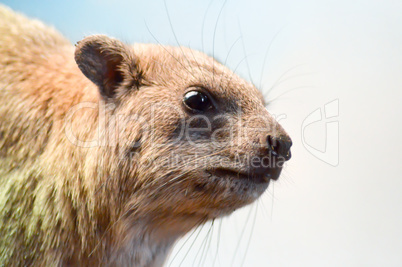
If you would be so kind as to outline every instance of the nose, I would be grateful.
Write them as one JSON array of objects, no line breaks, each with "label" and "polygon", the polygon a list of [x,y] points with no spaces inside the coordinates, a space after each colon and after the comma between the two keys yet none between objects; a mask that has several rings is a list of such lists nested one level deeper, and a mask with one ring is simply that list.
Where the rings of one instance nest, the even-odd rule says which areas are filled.
[{"label": "nose", "polygon": [[273,156],[279,157],[283,157],[285,160],[289,160],[291,157],[291,153],[290,149],[292,145],[292,140],[288,137],[276,137],[269,135],[267,137],[267,143],[269,151],[271,152]]}]

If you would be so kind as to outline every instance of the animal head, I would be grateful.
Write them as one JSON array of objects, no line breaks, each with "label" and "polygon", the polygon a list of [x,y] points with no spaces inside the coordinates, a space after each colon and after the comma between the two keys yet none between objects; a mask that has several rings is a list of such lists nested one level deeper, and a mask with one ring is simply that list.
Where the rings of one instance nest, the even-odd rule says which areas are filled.
[{"label": "animal head", "polygon": [[120,184],[122,192],[128,196],[127,209],[135,210],[140,203],[146,207],[146,212],[162,217],[210,219],[229,214],[236,209],[254,201],[264,192],[270,181],[278,179],[284,162],[290,158],[291,139],[265,107],[262,95],[253,85],[239,77],[214,59],[200,52],[183,47],[168,47],[152,44],[138,44],[131,46],[103,35],[93,35],[79,42],[76,48],[75,59],[82,73],[98,87],[100,100],[110,107],[107,120],[109,135],[114,137],[114,145],[107,147],[102,160],[108,164],[109,172]]}]

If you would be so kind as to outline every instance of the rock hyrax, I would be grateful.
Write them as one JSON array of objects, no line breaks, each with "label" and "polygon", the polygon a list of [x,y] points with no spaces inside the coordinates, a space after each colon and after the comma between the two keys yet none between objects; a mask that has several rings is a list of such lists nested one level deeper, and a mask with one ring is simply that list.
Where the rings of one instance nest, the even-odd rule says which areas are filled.
[{"label": "rock hyrax", "polygon": [[284,162],[290,158],[291,140],[283,129],[266,110],[261,92],[208,55],[183,47],[169,47],[152,44],[128,45],[104,35],[94,35],[85,38],[74,47],[56,31],[38,21],[28,19],[4,7],[0,7],[0,266],[161,266],[176,240],[195,227],[209,220],[230,214],[235,210],[256,200],[266,189],[270,180],[278,178]]}]

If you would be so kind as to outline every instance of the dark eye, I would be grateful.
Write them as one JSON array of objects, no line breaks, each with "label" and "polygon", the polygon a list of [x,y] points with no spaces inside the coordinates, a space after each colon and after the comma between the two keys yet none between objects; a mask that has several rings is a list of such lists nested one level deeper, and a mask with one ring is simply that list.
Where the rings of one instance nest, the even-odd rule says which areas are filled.
[{"label": "dark eye", "polygon": [[184,103],[186,107],[193,111],[205,111],[213,106],[209,98],[205,93],[198,91],[189,91],[184,95],[183,102]]}]

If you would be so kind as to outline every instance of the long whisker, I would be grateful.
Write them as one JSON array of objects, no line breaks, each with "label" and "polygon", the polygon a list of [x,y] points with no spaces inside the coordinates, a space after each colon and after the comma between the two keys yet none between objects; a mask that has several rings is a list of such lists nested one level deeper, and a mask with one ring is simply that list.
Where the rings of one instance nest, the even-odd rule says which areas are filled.
[{"label": "long whisker", "polygon": [[274,191],[274,184],[272,184],[272,196],[271,211],[271,217],[270,215],[271,219],[271,223],[273,221],[273,217],[274,205],[275,196]]},{"label": "long whisker", "polygon": [[[154,59],[150,59],[151,61],[156,63],[163,67],[167,66],[161,62],[158,61]],[[173,68],[171,68],[168,70],[174,73],[179,76],[181,75],[178,71]]]},{"label": "long whisker", "polygon": [[204,71],[202,71],[201,66],[195,57],[193,50],[192,49],[190,50],[194,60],[196,63],[200,72],[203,77],[204,82],[207,84],[208,84],[207,80],[204,74]]},{"label": "long whisker", "polygon": [[[231,46],[225,59],[224,64],[226,67],[226,64],[230,54],[231,54],[232,50],[236,44],[242,37],[240,35],[240,38],[239,36]],[[224,73],[223,71],[220,77],[220,80],[218,88],[222,85],[221,84],[223,77]],[[232,76],[234,74],[233,72]]]},{"label": "long whisker", "polygon": [[246,60],[248,56],[247,55],[243,57],[236,66],[234,70],[233,69],[233,73],[230,78],[228,82],[229,87],[232,80],[233,76],[234,77],[236,73],[236,71],[241,64],[242,63]]},{"label": "long whisker", "polygon": [[299,64],[297,65],[292,67],[288,69],[283,73],[281,75],[269,89],[264,93],[264,97],[268,97],[268,94],[271,93],[271,92],[281,81],[287,74],[293,70],[294,70],[306,64]]},{"label": "long whisker", "polygon": [[213,236],[214,225],[215,219],[214,219],[212,223],[213,225],[211,233],[209,239],[207,248],[205,256],[203,258],[203,262],[202,260],[201,266],[206,266],[204,265],[207,258],[207,253],[209,250],[210,249]]},{"label": "long whisker", "polygon": [[[197,170],[200,168],[197,166],[192,169],[188,170],[185,172],[167,181],[156,188],[155,187],[155,191],[159,191],[160,189],[168,184],[171,184],[176,181],[184,176],[188,175],[190,173],[195,170]],[[220,150],[212,154],[201,157],[195,159],[191,162],[186,162],[182,167],[188,166],[189,165],[193,163],[197,160],[201,160],[212,156],[217,155],[227,150],[220,151]],[[148,188],[153,186],[155,184],[150,184],[141,189],[144,190]],[[186,177],[184,177],[186,178],[179,181],[182,182],[187,181],[185,180],[190,178]],[[168,174],[167,172],[165,175],[161,175],[161,177],[162,177]],[[176,168],[180,169],[180,165]]]},{"label": "long whisker", "polygon": [[255,212],[252,225],[250,232],[249,238],[248,239],[246,248],[242,262],[241,266],[243,266],[245,261],[250,244],[252,236],[253,236],[255,224],[256,224],[257,215],[258,207],[258,202],[256,202],[255,207]]},{"label": "long whisker", "polygon": [[242,39],[242,36],[239,36],[233,43],[229,49],[228,53],[225,59],[224,64],[226,66],[228,59],[234,47],[238,41]]},{"label": "long whisker", "polygon": [[[215,55],[215,42],[216,32],[219,20],[224,7],[226,4],[227,0],[225,0],[223,4],[222,5],[217,18],[217,22],[216,20],[213,36],[213,43],[212,56],[214,59]],[[213,60],[213,72],[212,70],[213,77],[213,81],[214,79],[215,69],[215,65]]]},{"label": "long whisker", "polygon": [[[256,200],[257,201],[258,201],[261,206],[262,211],[263,215],[265,215],[268,219],[270,216],[268,212],[268,210],[261,197]],[[270,194],[268,195],[272,196],[272,193],[269,192],[269,188],[273,187],[272,186],[271,183],[267,191],[266,189],[266,193],[263,194]],[[273,182],[272,184],[274,184]]]},{"label": "long whisker", "polygon": [[[246,56],[246,64],[248,71],[249,78],[251,83],[254,84],[251,73],[249,62]],[[246,50],[244,39],[245,38],[240,39],[242,40],[242,44],[243,50],[245,56],[247,55]],[[241,36],[243,36],[240,23],[240,21],[238,18],[238,25],[240,32]]]},{"label": "long whisker", "polygon": [[202,227],[198,227],[200,226],[196,227],[186,239],[180,247],[176,254],[174,256],[170,261],[170,263],[168,267],[170,267],[176,258],[180,253],[181,251],[184,247],[194,234],[198,229],[198,232],[197,237],[198,235],[201,231]]},{"label": "long whisker", "polygon": [[285,82],[293,79],[296,78],[309,75],[313,74],[315,73],[302,73],[304,74],[299,74],[287,77],[276,83],[270,88],[272,90],[278,86],[279,85]]},{"label": "long whisker", "polygon": [[248,212],[247,218],[245,224],[245,225],[242,230],[239,240],[235,249],[234,255],[232,259],[231,265],[229,266],[234,266],[234,262],[237,254],[237,252],[240,246],[241,241],[243,238],[244,233],[249,220],[252,212],[252,208],[249,208],[249,214]]},{"label": "long whisker", "polygon": [[214,0],[211,0],[208,5],[206,11],[205,11],[202,25],[201,30],[201,37],[202,51],[205,52],[204,45],[204,30],[206,18],[208,12]]},{"label": "long whisker", "polygon": [[217,246],[215,254],[213,261],[213,263],[212,267],[216,266],[215,265],[215,263],[218,257],[219,248],[220,244],[220,237],[221,233],[222,221],[223,223],[222,219],[220,219],[218,231],[217,240]]},{"label": "long whisker", "polygon": [[167,14],[168,19],[170,26],[172,32],[179,49],[181,50],[182,54],[187,61],[190,68],[192,65],[188,59],[182,48],[182,47],[179,42],[176,34],[174,30],[170,15],[167,4],[166,0],[164,0],[165,9]]},{"label": "long whisker", "polygon": [[283,29],[283,28],[277,32],[276,33],[271,40],[268,46],[263,59],[262,69],[261,71],[259,84],[259,88],[261,88],[262,84],[263,74],[265,70],[266,63],[271,47],[274,41],[279,34]]},{"label": "long whisker", "polygon": [[205,258],[204,253],[206,249],[210,235],[212,232],[213,227],[214,223],[215,220],[212,220],[210,227],[206,235],[201,244],[202,250],[198,250],[198,251],[193,261],[192,267],[193,266],[195,266],[195,262],[198,256],[200,251],[202,251],[200,255],[200,259],[198,265],[198,266],[202,266],[201,263]]},{"label": "long whisker", "polygon": [[[200,167],[195,166],[194,168],[188,169],[183,173],[174,177],[173,177],[164,183],[151,190],[150,195],[151,195],[155,192],[159,191],[160,189],[168,184],[173,184],[185,182],[188,178],[189,180],[188,174],[195,170],[196,170]],[[99,248],[107,234],[124,218],[131,212],[135,211],[135,207],[131,207],[126,209],[124,213],[120,215],[116,221],[110,223],[97,244],[91,252],[89,256],[90,256]],[[233,147],[224,147],[218,150],[211,154],[200,157],[196,157],[192,159],[188,162],[184,162],[182,167],[188,166],[197,161],[215,156],[230,150]],[[147,190],[155,185],[155,181],[154,183],[150,182],[145,186],[138,189],[135,193],[141,193],[142,190]],[[167,173],[161,175],[162,177],[168,175],[169,173],[167,170]],[[121,159],[120,163],[123,164],[123,159]]]},{"label": "long whisker", "polygon": [[160,46],[173,58],[186,70],[189,74],[193,76],[193,78],[197,79],[194,74],[185,67],[169,50],[159,42],[159,40],[153,35],[148,26],[146,22],[145,21],[145,25],[148,31],[154,39],[158,44]]},{"label": "long whisker", "polygon": [[279,95],[271,100],[270,100],[268,104],[271,104],[276,101],[281,97],[293,91],[301,89],[310,88],[314,88],[314,86],[301,86],[294,88],[290,89]]},{"label": "long whisker", "polygon": [[187,251],[179,265],[179,267],[181,266],[188,254],[191,250],[193,246],[194,245],[196,240],[197,240],[199,235],[201,232],[201,231],[204,227],[204,225],[202,225],[202,228],[201,226],[200,230],[194,239]]}]

